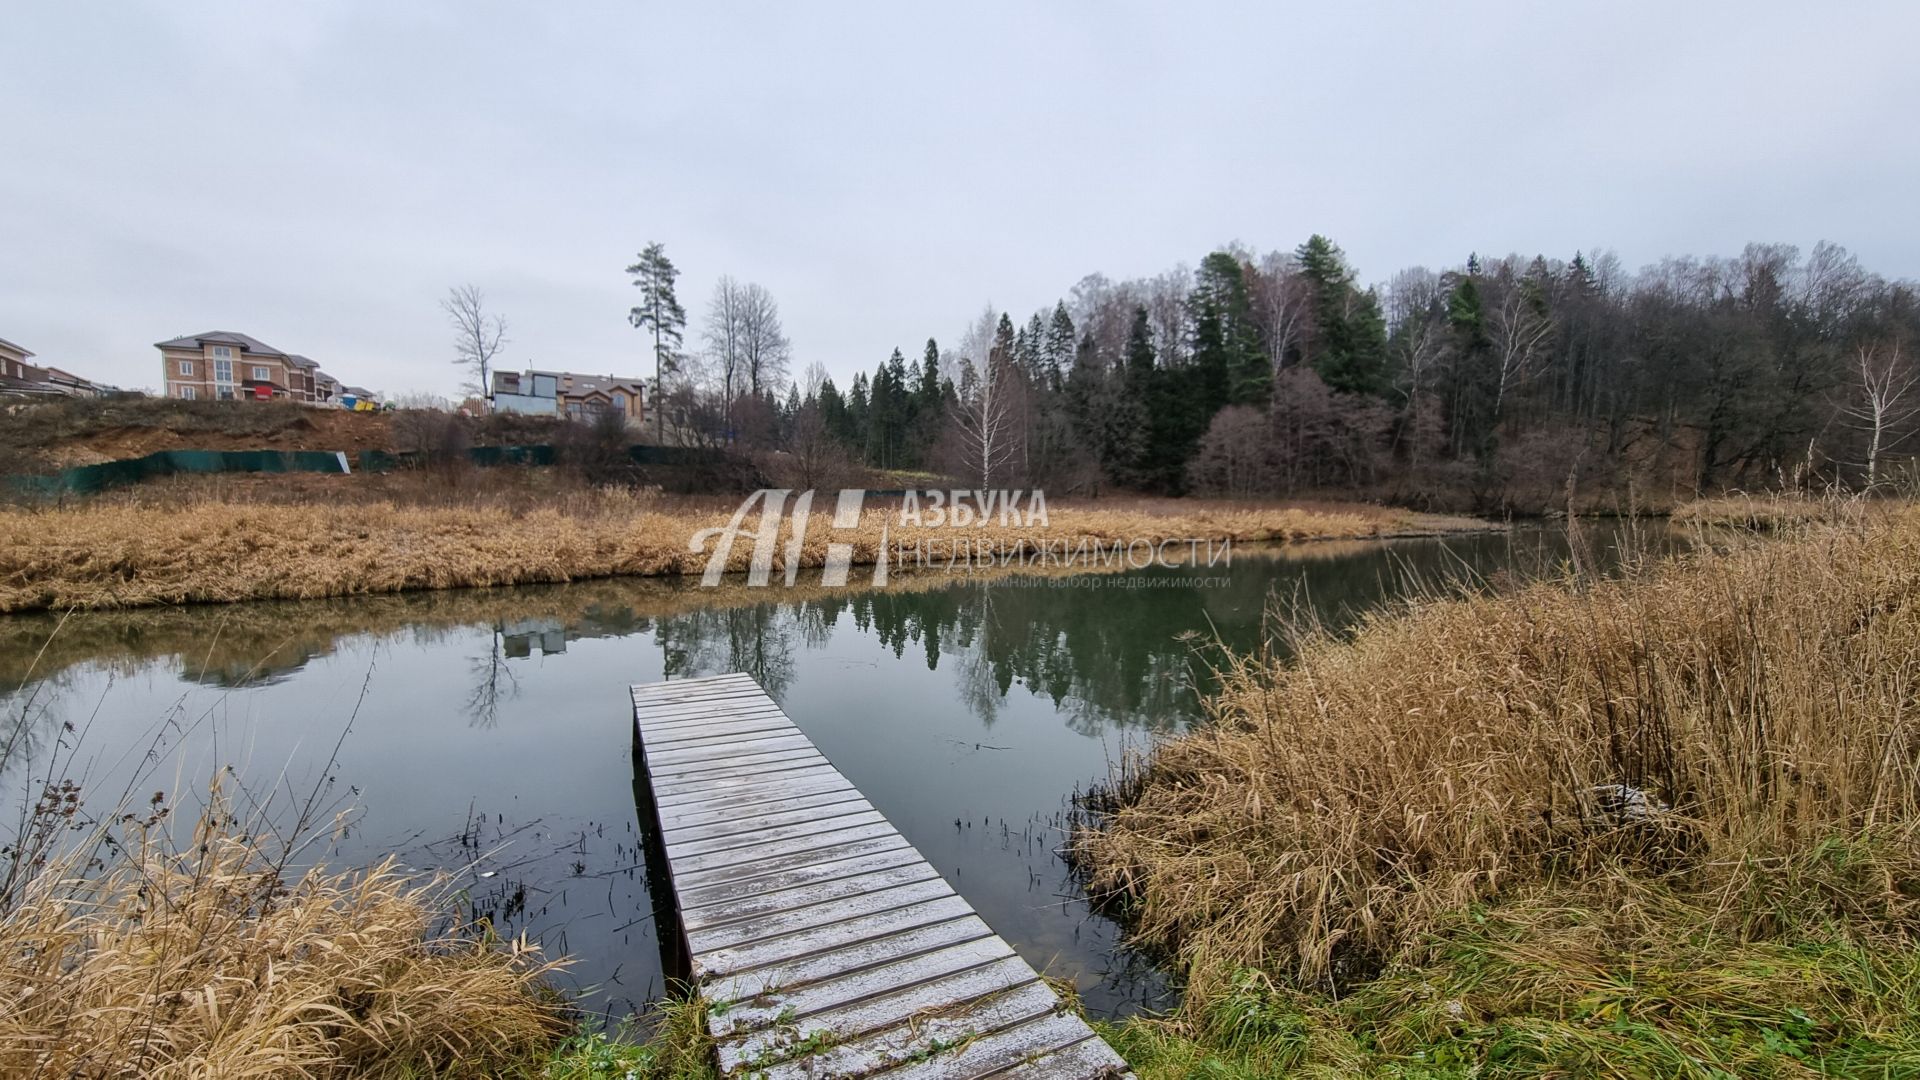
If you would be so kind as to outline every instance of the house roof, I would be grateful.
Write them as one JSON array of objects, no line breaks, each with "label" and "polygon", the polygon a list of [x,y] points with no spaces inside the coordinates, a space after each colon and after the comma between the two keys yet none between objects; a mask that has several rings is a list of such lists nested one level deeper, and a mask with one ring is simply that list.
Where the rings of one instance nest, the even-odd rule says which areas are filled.
[{"label": "house roof", "polygon": [[22,354],[23,357],[31,357],[37,355],[26,349],[3,338],[0,338],[0,346]]},{"label": "house roof", "polygon": [[318,366],[316,362],[306,357],[296,354],[285,354],[286,359],[290,365],[296,368],[311,370],[317,370]]},{"label": "house roof", "polygon": [[640,392],[644,389],[644,381],[639,378],[608,375],[589,375],[567,372],[532,370],[528,374],[553,376],[563,382],[561,393],[578,395],[594,391],[606,392],[616,389]]},{"label": "house roof", "polygon": [[[64,396],[66,392],[61,385],[49,380],[37,378],[20,379],[8,376],[0,376],[0,395],[31,395]],[[44,374],[43,369],[28,367],[29,372],[40,372]]]},{"label": "house roof", "polygon": [[201,334],[187,336],[156,343],[157,348],[193,349],[209,343],[237,345],[245,352],[268,356],[287,356],[280,351],[248,335],[226,331],[210,331]]}]

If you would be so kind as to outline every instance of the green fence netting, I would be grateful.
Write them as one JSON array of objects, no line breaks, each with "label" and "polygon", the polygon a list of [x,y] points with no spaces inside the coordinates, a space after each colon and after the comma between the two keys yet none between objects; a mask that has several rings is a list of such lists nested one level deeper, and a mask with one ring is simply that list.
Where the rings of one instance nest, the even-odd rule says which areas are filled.
[{"label": "green fence netting", "polygon": [[[465,454],[473,464],[484,467],[507,465],[548,466],[555,464],[557,459],[556,447],[540,443],[536,445],[498,447],[492,446],[472,447]],[[627,448],[627,455],[637,465],[684,466],[716,464],[726,459],[723,451],[703,448],[667,447],[634,445]],[[364,471],[381,472],[404,467],[416,467],[425,463],[430,455],[415,451],[393,452],[369,449],[358,454],[358,467]]]},{"label": "green fence netting", "polygon": [[174,450],[155,452],[142,457],[76,467],[47,476],[17,476],[10,479],[18,490],[41,493],[87,493],[181,473],[254,472],[308,472],[341,474],[350,471],[345,453],[330,451],[284,451],[262,450],[236,451]]},{"label": "green fence netting", "polygon": [[[89,493],[181,473],[254,472],[308,472],[341,474],[351,472],[346,453],[333,451],[231,451],[175,450],[155,452],[142,457],[77,467],[46,476],[11,476],[14,489],[35,494]],[[556,449],[550,445],[470,447],[464,454],[476,466],[552,466],[556,460]],[[711,465],[726,460],[722,451],[700,448],[632,446],[627,449],[628,457],[637,465],[682,466]],[[382,472],[425,464],[425,453],[368,450],[358,453],[357,467],[364,471]]]}]

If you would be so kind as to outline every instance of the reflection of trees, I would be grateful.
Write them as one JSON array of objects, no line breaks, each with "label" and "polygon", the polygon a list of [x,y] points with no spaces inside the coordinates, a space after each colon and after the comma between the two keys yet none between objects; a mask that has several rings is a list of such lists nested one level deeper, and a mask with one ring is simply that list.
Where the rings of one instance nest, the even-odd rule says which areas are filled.
[{"label": "reflection of trees", "polygon": [[518,691],[517,679],[506,664],[504,633],[493,627],[488,634],[487,650],[481,655],[469,658],[469,668],[475,681],[466,703],[466,710],[472,727],[487,729],[497,726],[499,708],[502,702],[515,696]]},{"label": "reflection of trees", "polygon": [[1212,635],[1196,588],[1132,589],[1058,587],[1027,581],[961,582],[942,590],[852,593],[815,600],[804,604],[828,624],[847,614],[858,628],[873,634],[899,658],[915,645],[934,669],[944,655],[957,662],[956,685],[968,708],[989,724],[1015,681],[1052,700],[1075,729],[1093,733],[1111,724],[1161,726],[1196,715],[1199,707],[1187,683],[1192,645],[1179,637],[1189,629]]},{"label": "reflection of trees", "polygon": [[670,677],[744,672],[752,676],[771,697],[780,700],[794,679],[794,619],[791,610],[772,603],[694,611],[658,620],[655,634],[666,659],[663,671]]}]

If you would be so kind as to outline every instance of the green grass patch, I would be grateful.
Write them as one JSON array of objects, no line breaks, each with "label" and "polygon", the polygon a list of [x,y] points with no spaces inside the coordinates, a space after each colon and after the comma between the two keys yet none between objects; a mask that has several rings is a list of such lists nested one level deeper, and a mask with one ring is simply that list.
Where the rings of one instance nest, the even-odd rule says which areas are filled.
[{"label": "green grass patch", "polygon": [[559,1046],[542,1070],[527,1079],[545,1080],[717,1080],[712,1042],[708,1034],[704,1002],[674,1000],[657,1006],[650,1035],[627,1030],[611,1036],[601,1032],[584,1032]]},{"label": "green grass patch", "polygon": [[1225,988],[1174,1017],[1100,1025],[1102,1032],[1145,1080],[1237,1080],[1288,1075],[1312,1078],[1615,1078],[1636,1080],[1834,1077],[1920,1078],[1920,950],[1911,940],[1858,937],[1833,924],[1766,941],[1738,941],[1712,931],[1708,913],[1675,900],[1642,900],[1656,906],[1629,913],[1537,905],[1475,910],[1438,939],[1427,963],[1394,968],[1340,996],[1299,994],[1245,969],[1215,984]]}]

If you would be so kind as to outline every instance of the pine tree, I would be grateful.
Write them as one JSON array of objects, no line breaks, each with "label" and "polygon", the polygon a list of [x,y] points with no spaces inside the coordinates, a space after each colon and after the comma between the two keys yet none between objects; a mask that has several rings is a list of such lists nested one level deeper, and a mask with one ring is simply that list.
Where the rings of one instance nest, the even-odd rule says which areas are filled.
[{"label": "pine tree", "polygon": [[1444,390],[1449,409],[1449,427],[1453,436],[1455,456],[1463,456],[1469,452],[1486,459],[1494,449],[1494,400],[1498,390],[1498,372],[1476,273],[1458,276],[1447,300],[1447,319],[1451,340],[1451,356]]},{"label": "pine tree", "polygon": [[1271,370],[1261,341],[1242,262],[1231,252],[1215,251],[1204,258],[1196,277],[1196,287],[1189,303],[1198,319],[1203,308],[1215,322],[1226,376],[1227,402],[1264,405],[1270,396]]},{"label": "pine tree", "polygon": [[1118,391],[1107,410],[1104,443],[1111,463],[1110,473],[1118,483],[1131,486],[1144,486],[1152,480],[1156,446],[1154,419],[1149,411],[1159,383],[1150,317],[1145,306],[1136,305],[1123,359]]},{"label": "pine tree", "polygon": [[1315,336],[1309,359],[1326,384],[1335,390],[1354,393],[1377,393],[1387,388],[1385,320],[1376,294],[1359,290],[1354,283],[1355,274],[1336,244],[1316,233],[1296,250],[1302,274],[1311,285]]},{"label": "pine tree", "polygon": [[821,384],[818,394],[818,401],[823,425],[827,432],[847,446],[856,445],[845,399],[833,384],[831,378],[826,378]]},{"label": "pine tree", "polygon": [[867,377],[864,373],[858,373],[846,397],[849,443],[858,450],[867,446],[870,420],[870,389]]},{"label": "pine tree", "polygon": [[624,271],[634,277],[633,284],[642,290],[641,302],[630,309],[629,320],[634,327],[651,333],[654,340],[655,376],[652,405],[658,420],[659,440],[664,443],[664,378],[678,370],[686,316],[673,287],[679,273],[665,253],[663,243],[652,242],[641,252],[636,262]]},{"label": "pine tree", "polygon": [[1077,361],[1076,329],[1063,301],[1058,301],[1047,327],[1043,352],[1045,367],[1052,389],[1059,389],[1066,374]]},{"label": "pine tree", "polygon": [[1040,386],[1050,385],[1046,376],[1047,356],[1045,349],[1046,325],[1041,313],[1035,312],[1023,329],[1025,340],[1025,351],[1022,357],[1023,369],[1031,381]]}]

